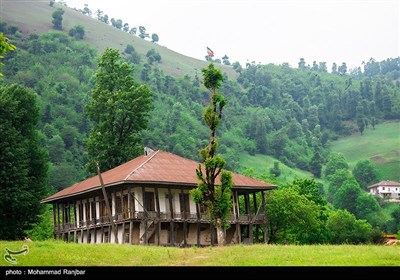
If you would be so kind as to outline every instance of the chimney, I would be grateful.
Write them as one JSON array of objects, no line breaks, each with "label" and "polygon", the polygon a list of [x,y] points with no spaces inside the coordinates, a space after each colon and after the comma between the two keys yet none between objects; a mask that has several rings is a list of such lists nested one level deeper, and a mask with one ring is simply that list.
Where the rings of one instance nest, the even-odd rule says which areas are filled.
[{"label": "chimney", "polygon": [[154,153],[154,150],[150,148],[146,147],[144,147],[144,154],[145,156],[150,155],[153,151]]}]

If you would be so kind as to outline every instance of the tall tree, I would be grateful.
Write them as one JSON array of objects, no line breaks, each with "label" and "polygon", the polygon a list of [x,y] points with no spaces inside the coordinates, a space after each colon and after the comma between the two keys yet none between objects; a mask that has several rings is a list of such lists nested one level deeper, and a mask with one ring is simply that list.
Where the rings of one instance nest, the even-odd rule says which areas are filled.
[{"label": "tall tree", "polygon": [[37,104],[35,93],[22,86],[14,84],[0,88],[0,233],[1,239],[8,240],[22,239],[25,231],[31,229],[31,226],[38,221],[38,216],[42,213],[43,205],[39,202],[48,194],[47,183],[47,177],[48,167],[46,153],[41,145],[38,132],[36,128],[39,120],[39,108]]},{"label": "tall tree", "polygon": [[146,85],[140,85],[135,82],[132,75],[132,69],[126,62],[121,62],[121,58],[118,50],[107,48],[101,57],[96,74],[96,83],[94,88],[91,93],[91,99],[87,106],[88,115],[94,126],[90,133],[87,145],[89,160],[88,168],[91,173],[95,171],[96,162],[97,160],[102,171],[110,169],[127,161],[140,154],[142,150],[142,142],[141,131],[147,128],[147,122],[149,114],[152,108],[152,93]]},{"label": "tall tree", "polygon": [[[222,156],[217,154],[218,140],[216,136],[216,131],[222,118],[222,110],[226,103],[224,96],[216,91],[222,86],[223,76],[220,69],[215,68],[214,64],[210,63],[208,67],[202,69],[204,86],[210,91],[211,95],[210,104],[204,109],[203,118],[210,131],[210,136],[208,146],[200,150],[200,155],[204,162],[204,168],[200,163],[196,171],[197,176],[200,182],[195,189],[190,192],[195,202],[205,206],[212,221],[216,228],[218,245],[223,246],[226,240],[225,229],[229,226],[227,219],[230,213],[232,205],[232,193],[231,189],[233,184],[231,173],[223,169],[226,163]],[[219,175],[219,185],[216,185],[216,180]]]},{"label": "tall tree", "polygon": [[365,189],[363,190],[368,190],[367,188],[368,186],[378,182],[379,180],[379,174],[376,165],[373,164],[370,160],[366,159],[357,162],[352,172],[353,175],[359,184],[361,188]]}]

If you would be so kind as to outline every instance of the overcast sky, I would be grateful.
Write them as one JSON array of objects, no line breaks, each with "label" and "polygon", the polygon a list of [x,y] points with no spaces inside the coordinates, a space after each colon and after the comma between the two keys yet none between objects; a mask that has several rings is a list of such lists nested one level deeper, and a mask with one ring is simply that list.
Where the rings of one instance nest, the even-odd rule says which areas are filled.
[{"label": "overcast sky", "polygon": [[184,55],[204,60],[207,46],[214,50],[214,59],[227,55],[231,63],[238,61],[244,66],[247,61],[265,64],[269,63],[280,64],[287,62],[293,67],[297,67],[300,58],[304,58],[307,64],[314,62],[326,62],[330,71],[333,61],[339,65],[345,61],[349,69],[362,65],[363,61],[367,62],[371,57],[378,61],[400,56],[400,7],[399,0],[248,0],[145,0],[141,1],[131,0],[65,0],[68,6],[83,9],[85,3],[94,12],[99,8],[111,18],[119,19],[133,27],[144,26],[149,34],[156,33],[159,37],[159,44]]}]

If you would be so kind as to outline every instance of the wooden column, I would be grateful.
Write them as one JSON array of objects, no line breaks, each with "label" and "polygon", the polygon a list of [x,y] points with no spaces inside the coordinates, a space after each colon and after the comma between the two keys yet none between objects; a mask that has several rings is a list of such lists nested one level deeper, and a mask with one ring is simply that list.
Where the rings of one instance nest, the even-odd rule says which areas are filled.
[{"label": "wooden column", "polygon": [[147,235],[148,216],[147,213],[147,205],[145,197],[146,196],[145,192],[145,188],[146,187],[142,186],[142,193],[144,216],[144,222],[143,220],[144,226],[144,230],[145,228],[144,235],[144,242],[146,245],[148,244]]},{"label": "wooden column", "polygon": [[262,203],[263,217],[263,237],[264,243],[267,243],[267,218],[265,197],[265,192],[263,191],[261,192],[262,198]]},{"label": "wooden column", "polygon": [[76,201],[74,204],[74,225],[76,229],[78,227],[77,214]]},{"label": "wooden column", "polygon": [[[257,205],[257,201],[256,194],[257,193],[253,192],[253,200],[254,212],[255,210],[254,215],[252,221],[254,222],[257,218],[258,213],[257,208],[258,210]],[[257,223],[255,226],[255,239],[258,241],[259,238],[258,233],[259,228]]]},{"label": "wooden column", "polygon": [[197,219],[196,223],[197,237],[197,246],[199,247],[201,245],[200,240],[200,207],[198,203],[196,203],[196,215]]},{"label": "wooden column", "polygon": [[157,245],[160,245],[160,235],[161,231],[160,212],[159,198],[158,189],[157,187],[154,187],[154,190],[156,202],[157,220],[156,218],[157,224],[157,229],[156,231],[157,237],[156,241]]},{"label": "wooden column", "polygon": [[[180,205],[180,206],[183,211],[183,232],[184,246],[188,245],[187,244],[187,236],[186,238],[187,232],[187,217],[185,200],[185,196],[183,190],[183,188],[181,188],[181,197],[182,197],[181,201],[183,205]],[[181,214],[182,216],[182,213]]]},{"label": "wooden column", "polygon": [[214,246],[214,232],[212,223],[210,221],[210,235],[211,241],[210,239],[211,246]]},{"label": "wooden column", "polygon": [[173,209],[172,196],[171,189],[172,188],[168,187],[168,196],[170,208],[170,232],[169,230],[170,238],[170,245],[174,245],[175,242],[174,237],[174,221],[173,223],[174,216]]},{"label": "wooden column", "polygon": [[56,212],[56,207],[57,207],[56,203],[52,203],[53,217],[53,230],[54,240],[56,237],[57,224],[56,217],[57,217]]},{"label": "wooden column", "polygon": [[132,244],[133,241],[132,240],[133,223],[133,222],[134,221],[130,220],[129,227],[129,244]]},{"label": "wooden column", "polygon": [[251,213],[250,206],[249,193],[245,192],[246,211],[248,215],[248,223],[249,239],[249,243],[252,244],[253,235],[252,228]]}]

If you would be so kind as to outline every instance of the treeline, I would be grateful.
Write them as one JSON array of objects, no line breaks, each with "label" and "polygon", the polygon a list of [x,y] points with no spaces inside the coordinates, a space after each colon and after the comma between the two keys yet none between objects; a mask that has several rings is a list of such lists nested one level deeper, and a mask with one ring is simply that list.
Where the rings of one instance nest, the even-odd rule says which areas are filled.
[{"label": "treeline", "polygon": [[[138,35],[137,36],[143,39],[151,39],[153,43],[159,42],[159,36],[155,32],[150,35],[147,31],[145,26],[141,25],[137,27],[130,27],[130,24],[127,22],[124,23],[122,19],[112,18],[110,19],[108,15],[102,10],[98,9],[94,12],[90,9],[88,4],[84,4],[84,7],[81,9],[74,9],[87,16],[89,16],[97,20],[113,27],[119,30],[121,30],[134,36]],[[49,5],[53,8],[56,1],[54,0],[50,0]],[[65,5],[64,1],[59,1],[60,4]]]}]

